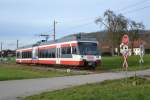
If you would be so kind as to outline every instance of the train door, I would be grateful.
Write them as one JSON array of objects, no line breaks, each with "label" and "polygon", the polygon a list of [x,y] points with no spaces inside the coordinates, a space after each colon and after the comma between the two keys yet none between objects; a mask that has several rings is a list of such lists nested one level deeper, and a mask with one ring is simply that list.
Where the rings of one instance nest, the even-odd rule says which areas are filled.
[{"label": "train door", "polygon": [[20,57],[19,62],[21,63],[22,62],[21,58],[22,60],[22,51],[19,51],[19,59]]},{"label": "train door", "polygon": [[33,47],[32,50],[32,63],[38,63],[38,47]]},{"label": "train door", "polygon": [[60,64],[61,56],[61,46],[59,45],[57,45],[56,50],[56,64]]}]

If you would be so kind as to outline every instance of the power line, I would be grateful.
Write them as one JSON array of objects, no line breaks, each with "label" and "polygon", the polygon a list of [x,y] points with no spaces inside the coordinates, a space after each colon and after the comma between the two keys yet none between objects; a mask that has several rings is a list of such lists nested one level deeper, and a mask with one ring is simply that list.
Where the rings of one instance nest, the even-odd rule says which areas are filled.
[{"label": "power line", "polygon": [[[127,9],[132,8],[136,6],[146,2],[150,0],[143,0],[138,2],[137,2],[133,4],[132,4],[120,9],[121,10],[123,11]],[[124,14],[131,13],[139,11],[150,7],[150,5],[148,6],[144,6],[146,7],[139,8],[132,10],[128,11],[122,14]],[[71,29],[81,27],[92,23],[90,22],[91,23],[86,23],[72,27],[71,27],[67,29]],[[96,19],[98,17],[91,17],[91,18],[87,18],[81,19],[83,20],[87,20],[88,19],[95,18]],[[92,20],[92,22],[93,22],[93,21]],[[81,21],[81,20],[80,20],[80,21]]]},{"label": "power line", "polygon": [[88,25],[93,23],[93,21],[89,21],[89,22],[77,25],[69,28],[69,29],[73,29],[84,26]]},{"label": "power line", "polygon": [[[150,0],[143,0],[138,2],[137,2],[133,4],[129,5],[118,10],[118,11],[122,12],[121,11],[129,10],[127,9],[133,8],[144,3],[148,1],[150,1]],[[92,16],[94,17],[83,18],[79,20],[76,20],[76,22],[79,22],[93,19],[95,18],[95,19],[99,16],[96,17]],[[75,22],[75,20],[71,21],[67,21],[70,22]],[[66,21],[65,22],[66,24]]]},{"label": "power line", "polygon": [[[84,23],[70,27],[66,28],[67,29],[69,30],[74,29],[85,26],[89,25],[93,23],[94,23],[94,21],[91,21]],[[60,31],[61,31],[61,30],[60,29]]]},{"label": "power line", "polygon": [[65,21],[63,22],[68,23],[77,22],[81,22],[94,19],[98,17],[92,16],[92,17],[82,18],[81,18],[77,20]]},{"label": "power line", "polygon": [[138,2],[137,2],[133,4],[129,5],[118,10],[119,11],[123,11],[130,8],[133,8],[144,3],[148,1],[150,1],[150,0],[143,0]]},{"label": "power line", "polygon": [[[92,23],[94,23],[94,19],[93,21],[94,18],[96,19],[98,17],[90,17],[88,18],[81,19],[78,21],[91,20],[92,19],[92,21],[85,23],[73,26],[74,27],[69,27],[66,29],[70,29],[68,30],[73,29],[80,27],[86,26]],[[146,2],[150,0],[143,0],[138,2],[137,2],[133,4],[127,6],[120,9],[119,10],[123,11],[127,9],[132,8]],[[148,6],[144,6],[146,7],[139,8],[132,10],[128,11],[122,14],[124,14],[133,13],[139,11],[150,7],[150,5]],[[54,33],[54,41],[55,39],[55,31],[56,33],[55,26],[56,22],[54,20],[54,26],[53,27],[55,28],[52,29]],[[48,33],[47,31],[46,33]],[[70,22],[71,22],[71,21],[70,20]],[[73,22],[73,21],[72,20],[72,22]]]},{"label": "power line", "polygon": [[135,12],[143,10],[150,7],[150,5],[143,7],[132,10],[125,12],[124,14],[134,13]]}]

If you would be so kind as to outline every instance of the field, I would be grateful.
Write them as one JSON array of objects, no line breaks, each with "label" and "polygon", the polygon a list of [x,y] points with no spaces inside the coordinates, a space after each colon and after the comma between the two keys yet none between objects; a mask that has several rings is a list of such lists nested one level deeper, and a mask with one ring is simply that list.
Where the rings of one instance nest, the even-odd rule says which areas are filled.
[{"label": "field", "polygon": [[[137,76],[135,80],[135,78],[129,78],[128,81],[122,80],[124,79],[120,80],[106,81],[102,83],[90,84],[80,86],[67,89],[59,90],[53,92],[49,92],[43,93],[42,94],[28,97],[22,100],[150,100],[150,80],[146,80],[141,78],[137,78]],[[136,84],[132,84],[135,83],[136,81]]]},{"label": "field", "polygon": [[10,80],[23,79],[39,78],[52,77],[64,76],[69,75],[75,75],[75,73],[69,73],[60,71],[50,70],[43,70],[32,68],[32,66],[26,65],[21,65],[13,63],[9,63],[5,64],[6,63],[0,63],[0,81],[6,80]]},{"label": "field", "polygon": [[[96,70],[101,71],[117,71],[122,70],[122,68],[123,58],[120,56],[116,56],[114,57],[102,57],[102,65],[97,67]],[[128,61],[129,65],[128,69],[131,70],[137,70],[146,69],[150,68],[150,55],[145,55],[144,58],[144,64],[139,64],[139,56],[129,56]]]}]

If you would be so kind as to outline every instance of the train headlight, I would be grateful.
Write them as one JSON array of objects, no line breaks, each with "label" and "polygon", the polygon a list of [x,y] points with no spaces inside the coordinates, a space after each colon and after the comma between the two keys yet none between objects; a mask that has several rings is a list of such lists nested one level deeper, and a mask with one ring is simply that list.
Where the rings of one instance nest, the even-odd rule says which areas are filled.
[{"label": "train headlight", "polygon": [[81,56],[81,58],[84,58],[84,56]]},{"label": "train headlight", "polygon": [[101,56],[96,56],[97,59],[101,59]]},{"label": "train headlight", "polygon": [[99,56],[99,59],[101,59],[101,56]]}]

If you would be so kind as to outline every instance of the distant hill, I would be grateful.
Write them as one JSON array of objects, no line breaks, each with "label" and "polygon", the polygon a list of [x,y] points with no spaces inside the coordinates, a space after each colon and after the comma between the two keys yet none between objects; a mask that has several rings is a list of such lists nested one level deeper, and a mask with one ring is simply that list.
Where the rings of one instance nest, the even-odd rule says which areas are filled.
[{"label": "distant hill", "polygon": [[[95,37],[97,40],[97,42],[98,40],[100,44],[108,44],[108,40],[106,36],[106,33],[108,32],[104,31],[99,31],[101,32],[96,32],[86,33],[82,33],[72,34],[75,35],[80,34],[84,34],[84,36],[88,35],[87,36]],[[140,39],[144,40],[146,42],[145,46],[148,48],[150,48],[150,30],[142,30],[139,32],[140,38]],[[69,34],[69,36],[70,36],[70,35]],[[129,38],[130,38],[130,37],[129,36]]]}]

